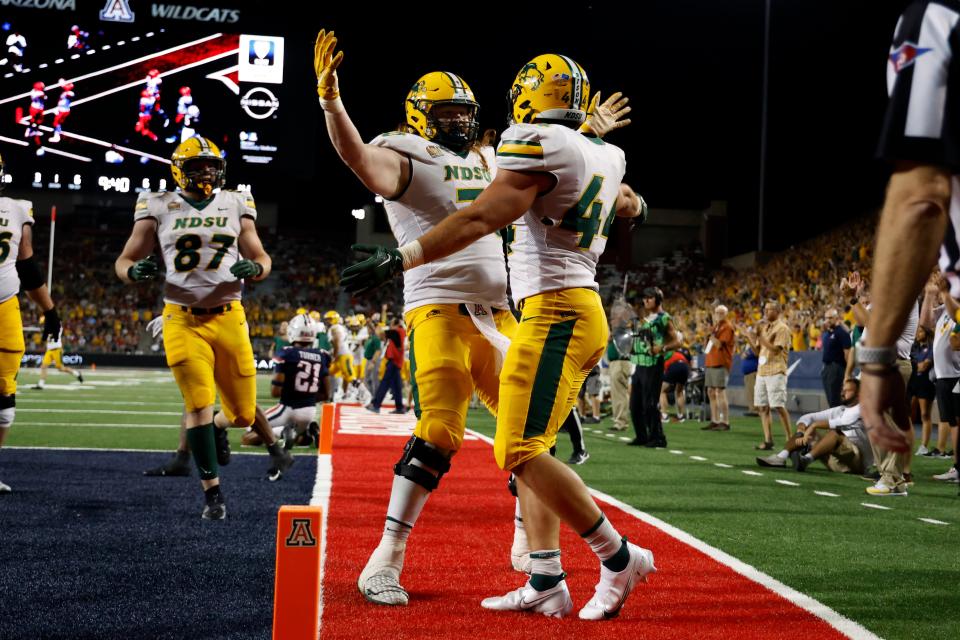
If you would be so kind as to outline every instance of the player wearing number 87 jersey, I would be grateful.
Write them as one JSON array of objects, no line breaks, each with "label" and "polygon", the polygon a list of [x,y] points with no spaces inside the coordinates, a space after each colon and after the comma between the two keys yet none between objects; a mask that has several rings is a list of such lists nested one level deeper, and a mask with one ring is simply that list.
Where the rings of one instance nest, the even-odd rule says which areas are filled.
[{"label": "player wearing number 87 jersey", "polygon": [[[141,193],[136,204],[134,229],[115,265],[118,277],[127,283],[158,276],[158,267],[149,257],[158,244],[167,270],[164,291],[163,328],[166,357],[184,399],[186,436],[200,475],[206,499],[205,518],[221,519],[226,515],[218,475],[218,457],[228,460],[215,442],[218,437],[225,440],[225,430],[215,433],[213,407],[219,390],[222,411],[217,420],[220,430],[226,427],[225,421],[242,428],[254,424],[256,417],[256,371],[244,311],[240,303],[243,278],[261,280],[270,273],[271,259],[263,248],[255,227],[256,211],[251,194],[223,190],[225,163],[214,143],[198,136],[179,145],[172,156],[172,172],[180,192]],[[263,419],[261,428],[266,433],[279,467],[283,457]]]}]

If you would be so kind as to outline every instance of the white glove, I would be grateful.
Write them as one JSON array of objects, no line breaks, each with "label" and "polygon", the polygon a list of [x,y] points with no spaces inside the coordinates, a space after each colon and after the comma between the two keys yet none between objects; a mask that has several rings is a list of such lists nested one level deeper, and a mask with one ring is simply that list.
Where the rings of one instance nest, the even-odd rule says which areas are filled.
[{"label": "white glove", "polygon": [[579,129],[581,133],[592,135],[602,138],[612,131],[630,124],[632,120],[624,118],[632,109],[627,105],[628,99],[622,96],[621,92],[614,93],[603,103],[599,105],[600,95],[599,90],[594,96],[589,106],[586,119]]}]

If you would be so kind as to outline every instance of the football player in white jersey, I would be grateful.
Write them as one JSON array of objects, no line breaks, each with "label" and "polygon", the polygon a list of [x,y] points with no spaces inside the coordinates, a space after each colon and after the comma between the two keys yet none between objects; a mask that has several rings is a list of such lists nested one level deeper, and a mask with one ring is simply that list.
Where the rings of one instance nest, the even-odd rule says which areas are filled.
[{"label": "football player in white jersey", "polygon": [[63,353],[62,328],[58,335],[50,336],[46,341],[45,352],[41,364],[41,370],[40,377],[37,384],[33,388],[41,390],[45,388],[48,366],[52,364],[61,372],[72,375],[77,378],[80,383],[83,383],[83,378],[80,372],[64,365],[62,357]]},{"label": "football player in white jersey", "polygon": [[[173,153],[171,171],[180,192],[140,193],[136,204],[134,229],[114,267],[119,278],[127,284],[159,276],[159,267],[150,256],[158,244],[166,267],[164,294],[163,329],[166,358],[184,399],[186,438],[198,470],[205,495],[204,519],[225,519],[226,513],[217,466],[229,458],[229,447],[225,447],[227,422],[242,429],[257,422],[270,445],[274,468],[280,473],[293,462],[291,457],[280,449],[267,422],[256,408],[256,370],[244,310],[240,303],[244,279],[261,280],[269,274],[272,264],[260,241],[255,224],[257,213],[251,194],[224,190],[225,162],[216,146],[206,138],[194,137],[179,145]],[[219,391],[222,412],[216,415],[216,429],[213,405]]]},{"label": "football player in white jersey", "polygon": [[[517,324],[508,307],[502,243],[492,229],[470,246],[425,268],[411,270],[404,276],[405,322],[408,332],[416,428],[394,469],[394,479],[383,535],[358,580],[358,588],[369,601],[380,604],[407,605],[408,595],[399,582],[408,537],[428,499],[450,467],[450,460],[462,445],[469,402],[474,388],[490,410],[496,413],[500,354]],[[411,88],[405,102],[405,120],[402,129],[380,135],[365,144],[340,100],[336,70],[342,58],[333,33],[319,32],[314,56],[319,92],[327,129],[335,150],[368,189],[383,197],[391,227],[399,243],[409,243],[472,201],[492,181],[495,171],[493,148],[478,145],[477,103],[468,85],[453,73],[438,71],[425,74]]]},{"label": "football player in white jersey", "polygon": [[[33,212],[31,202],[0,196],[0,448],[4,442],[14,421],[15,409],[16,378],[25,348],[18,293],[22,288],[31,300],[39,306],[44,316],[43,341],[59,335],[61,331],[60,320],[33,254],[32,239]],[[0,156],[0,191],[4,185],[4,162]],[[0,481],[0,494],[11,492],[11,487]]]},{"label": "football player in white jersey", "polygon": [[525,526],[531,546],[532,572],[527,583],[504,596],[484,599],[482,607],[499,610],[531,611],[560,618],[573,609],[560,561],[559,526],[561,519],[582,536],[601,561],[600,579],[593,596],[578,614],[582,619],[599,620],[617,615],[634,585],[655,570],[652,552],[625,541],[600,511],[579,476],[549,454],[561,420],[566,417],[585,378],[602,355],[609,331],[595,280],[596,264],[615,216],[641,217],[644,203],[622,180],[625,170],[624,154],[619,148],[578,134],[575,129],[585,118],[590,86],[583,68],[565,55],[545,54],[531,60],[518,72],[510,92],[513,124],[503,133],[497,153],[498,169],[494,182],[469,206],[450,216],[417,239],[408,241],[398,249],[375,248],[371,257],[344,270],[342,285],[353,293],[366,291],[403,270],[413,270],[448,255],[523,216],[526,228],[511,248],[511,287],[523,315],[512,339],[500,377],[500,403],[494,449],[497,463],[517,476]]}]

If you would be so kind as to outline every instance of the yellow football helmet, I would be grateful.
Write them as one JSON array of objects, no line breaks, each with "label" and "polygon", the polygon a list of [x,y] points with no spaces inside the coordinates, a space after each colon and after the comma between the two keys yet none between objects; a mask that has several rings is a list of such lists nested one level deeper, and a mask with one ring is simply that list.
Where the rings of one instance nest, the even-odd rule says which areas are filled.
[{"label": "yellow football helmet", "polygon": [[362,326],[366,324],[366,318],[364,314],[360,313],[359,313],[355,315],[355,316],[357,323]]},{"label": "yellow football helmet", "polygon": [[589,81],[586,73],[581,66],[570,58],[556,54],[542,54],[524,65],[517,75],[508,96],[511,123],[553,122],[576,127],[584,122],[589,102]]},{"label": "yellow football helmet", "polygon": [[183,191],[195,191],[202,192],[205,197],[209,197],[213,190],[224,186],[226,162],[217,146],[211,141],[200,136],[192,136],[178,145],[171,157],[171,172],[175,182]]},{"label": "yellow football helmet", "polygon": [[[479,128],[477,117],[479,106],[470,87],[458,76],[449,72],[435,71],[426,74],[419,79],[409,91],[405,101],[406,123],[411,131],[455,151],[460,151],[468,146],[476,139]],[[432,112],[433,108],[439,105],[460,105],[468,107],[468,118],[462,121],[438,118]]]},{"label": "yellow football helmet", "polygon": [[320,312],[315,310],[310,310],[309,313],[310,318],[314,320],[315,321],[321,321],[321,316]]},{"label": "yellow football helmet", "polygon": [[304,307],[300,307],[295,311],[295,315],[307,314],[308,312],[306,308]]},{"label": "yellow football helmet", "polygon": [[332,310],[325,313],[323,317],[327,325],[331,325],[340,324],[342,321],[340,314],[336,310]]}]

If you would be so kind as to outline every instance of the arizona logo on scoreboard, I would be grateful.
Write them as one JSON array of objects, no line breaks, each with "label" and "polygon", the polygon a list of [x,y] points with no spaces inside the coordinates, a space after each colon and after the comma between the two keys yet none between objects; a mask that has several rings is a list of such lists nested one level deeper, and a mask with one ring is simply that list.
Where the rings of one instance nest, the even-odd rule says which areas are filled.
[{"label": "arizona logo on scoreboard", "polygon": [[129,0],[106,0],[104,8],[99,13],[99,17],[101,21],[106,21],[130,23],[134,22],[135,16],[129,5]]}]

